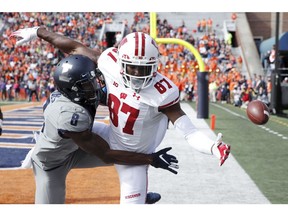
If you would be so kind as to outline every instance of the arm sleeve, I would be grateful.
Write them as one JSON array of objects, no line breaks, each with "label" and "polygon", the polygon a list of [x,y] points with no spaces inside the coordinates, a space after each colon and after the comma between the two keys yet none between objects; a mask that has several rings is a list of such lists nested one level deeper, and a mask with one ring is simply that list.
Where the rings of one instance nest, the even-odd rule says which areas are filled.
[{"label": "arm sleeve", "polygon": [[202,132],[196,128],[188,117],[187,115],[183,115],[175,121],[174,125],[175,129],[181,133],[184,137],[191,147],[200,152],[203,153],[212,155],[212,148],[214,145],[214,140],[213,140],[208,137]]},{"label": "arm sleeve", "polygon": [[64,131],[75,132],[82,132],[90,128],[91,126],[91,120],[89,115],[87,111],[81,108],[77,108],[66,107],[62,108],[61,113],[58,119],[58,126],[57,128]]}]

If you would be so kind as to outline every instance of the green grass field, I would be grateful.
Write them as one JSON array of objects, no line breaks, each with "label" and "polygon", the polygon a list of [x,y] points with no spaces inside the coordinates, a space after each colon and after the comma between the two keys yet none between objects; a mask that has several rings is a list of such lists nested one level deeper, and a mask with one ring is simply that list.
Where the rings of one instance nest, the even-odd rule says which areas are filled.
[{"label": "green grass field", "polygon": [[[246,115],[246,110],[227,104],[218,103],[214,104],[210,103],[209,108],[209,119],[205,119],[209,126],[212,113],[216,116],[216,122],[215,133],[222,132],[224,137],[223,140],[227,143],[231,143],[231,151],[233,155],[238,162],[256,184],[265,196],[274,204],[288,204],[288,118],[271,115],[268,123],[263,126],[258,126],[249,121]],[[191,106],[196,110],[196,103],[192,101]]]}]

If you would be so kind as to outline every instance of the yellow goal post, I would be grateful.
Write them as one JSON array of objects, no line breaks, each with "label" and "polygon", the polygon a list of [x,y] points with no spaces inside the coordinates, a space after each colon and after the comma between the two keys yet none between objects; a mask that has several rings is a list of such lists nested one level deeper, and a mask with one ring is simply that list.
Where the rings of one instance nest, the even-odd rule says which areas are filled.
[{"label": "yellow goal post", "polygon": [[209,76],[207,71],[205,71],[205,65],[202,58],[197,49],[191,44],[184,40],[175,38],[157,38],[157,17],[156,12],[150,12],[150,36],[157,42],[155,43],[170,44],[178,44],[182,45],[188,49],[195,57],[197,61],[199,68],[199,72],[197,72],[197,93],[196,106],[197,118],[203,118],[207,119],[209,115],[209,101],[208,94],[209,96],[208,83],[208,78]]},{"label": "yellow goal post", "polygon": [[157,43],[168,44],[178,44],[183,46],[187,48],[195,57],[198,63],[200,73],[201,72],[205,72],[205,65],[203,61],[201,56],[198,51],[193,45],[184,40],[175,38],[157,38],[157,16],[155,12],[150,12],[150,35]]}]

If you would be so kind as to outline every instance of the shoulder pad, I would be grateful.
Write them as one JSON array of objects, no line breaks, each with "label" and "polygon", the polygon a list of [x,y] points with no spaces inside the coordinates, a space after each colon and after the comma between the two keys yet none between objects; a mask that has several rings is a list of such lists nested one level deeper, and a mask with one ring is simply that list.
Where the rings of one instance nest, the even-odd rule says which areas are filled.
[{"label": "shoulder pad", "polygon": [[91,128],[93,123],[94,119],[91,119],[89,112],[85,109],[79,106],[64,106],[59,110],[61,110],[60,115],[58,119],[58,130],[69,131],[77,132],[81,132]]}]

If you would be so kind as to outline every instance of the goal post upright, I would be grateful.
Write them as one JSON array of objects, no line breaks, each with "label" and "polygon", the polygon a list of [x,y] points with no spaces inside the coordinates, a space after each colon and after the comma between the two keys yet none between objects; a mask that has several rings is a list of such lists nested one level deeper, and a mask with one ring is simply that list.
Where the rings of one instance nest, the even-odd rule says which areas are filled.
[{"label": "goal post upright", "polygon": [[157,43],[164,44],[178,44],[183,46],[187,48],[195,57],[197,61],[199,67],[199,71],[197,73],[197,118],[208,118],[209,114],[209,99],[208,94],[209,96],[208,84],[209,76],[207,71],[205,71],[205,65],[203,60],[200,54],[196,48],[191,44],[184,40],[176,38],[157,38],[157,17],[156,12],[150,12],[150,35]]}]

